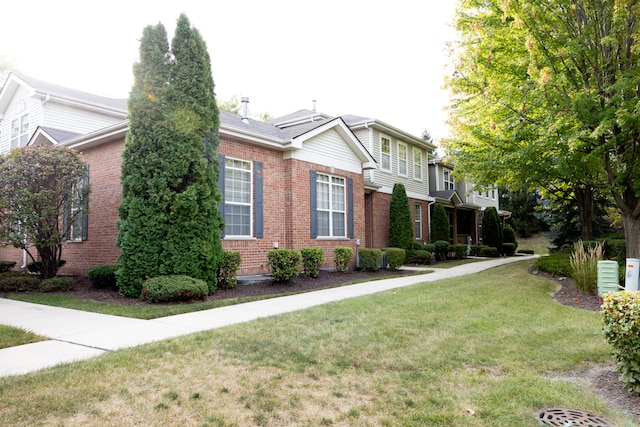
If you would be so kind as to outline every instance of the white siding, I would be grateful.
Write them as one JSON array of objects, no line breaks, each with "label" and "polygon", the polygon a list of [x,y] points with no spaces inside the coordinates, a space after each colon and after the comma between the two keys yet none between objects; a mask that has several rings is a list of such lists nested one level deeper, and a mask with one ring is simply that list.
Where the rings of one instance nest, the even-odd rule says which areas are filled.
[{"label": "white siding", "polygon": [[112,124],[122,121],[122,118],[117,118],[57,103],[49,102],[45,104],[43,120],[41,124],[42,126],[55,128],[77,133],[83,134],[104,128]]},{"label": "white siding", "polygon": [[356,173],[362,173],[362,165],[360,160],[338,133],[335,129],[330,129],[304,142],[301,150],[295,151],[290,154],[290,158],[330,167]]},{"label": "white siding", "polygon": [[26,113],[29,113],[29,129],[28,133],[30,137],[38,126],[41,119],[42,106],[40,101],[31,97],[28,91],[21,86],[12,99],[4,113],[4,116],[0,125],[0,153],[8,152],[10,147],[11,131],[11,122]]}]

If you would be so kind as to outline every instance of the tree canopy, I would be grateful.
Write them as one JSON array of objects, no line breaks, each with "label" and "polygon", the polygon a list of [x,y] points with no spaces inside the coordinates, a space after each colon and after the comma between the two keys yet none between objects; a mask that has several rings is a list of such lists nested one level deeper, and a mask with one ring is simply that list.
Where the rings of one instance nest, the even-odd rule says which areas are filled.
[{"label": "tree canopy", "polygon": [[39,260],[42,267],[39,271],[44,279],[56,276],[61,260],[63,243],[72,237],[71,232],[78,228],[86,227],[81,221],[87,214],[87,200],[89,191],[87,166],[76,151],[57,146],[34,146],[12,150],[0,159],[0,239],[4,242],[26,251],[32,262]]},{"label": "tree canopy", "polygon": [[557,0],[460,0],[456,18],[461,41],[453,50],[455,73],[447,82],[452,94],[451,113],[452,137],[447,142],[447,150],[457,161],[457,169],[482,186],[498,182],[515,189],[530,181],[544,189],[559,188],[572,190],[585,215],[589,214],[596,189],[605,188],[610,192],[622,214],[629,256],[640,256],[640,159],[638,155],[638,135],[640,128],[637,111],[640,71],[638,33],[640,4],[620,0],[575,0],[570,2]]},{"label": "tree canopy", "polygon": [[209,56],[200,33],[191,27],[186,15],[180,15],[170,49],[165,28],[161,25],[145,27],[141,41],[139,62],[134,65],[134,83],[129,99],[129,131],[126,137],[122,168],[123,197],[121,202],[118,244],[122,250],[119,262],[118,286],[123,294],[134,297],[139,296],[145,278],[174,274],[180,274],[207,281],[211,293],[216,288],[216,270],[222,255],[220,237],[223,221],[218,208],[221,197],[217,189],[218,165],[217,157],[219,113],[216,103]]}]

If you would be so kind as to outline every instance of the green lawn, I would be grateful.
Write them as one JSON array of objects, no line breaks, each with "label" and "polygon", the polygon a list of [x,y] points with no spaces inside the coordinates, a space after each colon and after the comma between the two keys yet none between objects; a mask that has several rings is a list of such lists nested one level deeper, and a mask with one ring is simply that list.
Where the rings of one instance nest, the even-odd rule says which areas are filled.
[{"label": "green lawn", "polygon": [[596,413],[623,427],[636,425],[596,397],[586,381],[577,379],[589,366],[610,361],[609,350],[602,337],[600,314],[555,304],[550,294],[556,285],[546,279],[526,273],[532,262],[520,262],[474,275],[423,284],[339,302],[107,354],[102,357],[23,376],[0,379],[0,425],[65,425],[304,426],[539,426],[534,412],[547,407],[568,407]]},{"label": "green lawn", "polygon": [[47,338],[39,336],[30,332],[22,330],[22,329],[4,325],[0,325],[0,349],[6,348],[14,346],[42,341],[47,339]]}]

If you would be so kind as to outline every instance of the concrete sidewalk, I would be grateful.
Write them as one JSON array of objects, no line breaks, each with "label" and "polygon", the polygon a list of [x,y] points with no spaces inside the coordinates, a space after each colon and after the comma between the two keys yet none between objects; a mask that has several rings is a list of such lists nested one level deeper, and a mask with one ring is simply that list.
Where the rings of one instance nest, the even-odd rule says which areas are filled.
[{"label": "concrete sidewalk", "polygon": [[299,310],[331,302],[375,293],[416,284],[476,273],[500,265],[530,259],[535,256],[509,257],[477,262],[446,269],[432,269],[433,273],[380,280],[230,306],[149,320],[134,319],[22,302],[0,298],[0,324],[17,327],[50,338],[50,340],[0,350],[0,376],[19,375],[60,364],[91,358],[107,352],[244,322],[260,318]]}]

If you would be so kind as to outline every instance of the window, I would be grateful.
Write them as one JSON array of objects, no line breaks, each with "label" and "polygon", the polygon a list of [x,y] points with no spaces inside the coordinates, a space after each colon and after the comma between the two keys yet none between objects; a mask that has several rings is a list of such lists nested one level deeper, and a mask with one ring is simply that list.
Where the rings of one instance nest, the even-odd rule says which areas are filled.
[{"label": "window", "polygon": [[415,230],[414,234],[416,240],[421,240],[422,238],[422,205],[416,202],[415,207]]},{"label": "window", "polygon": [[414,147],[413,150],[413,172],[414,180],[422,181],[422,150],[418,149]]},{"label": "window", "polygon": [[344,178],[317,173],[316,189],[317,229],[317,235],[323,237],[346,237],[346,187]]},{"label": "window", "polygon": [[391,140],[385,137],[381,137],[381,157],[380,162],[381,160],[380,167],[383,172],[384,171],[391,172]]},{"label": "window", "polygon": [[88,195],[87,191],[88,185],[88,175],[80,178],[73,186],[71,190],[71,200],[65,204],[65,211],[63,219],[63,226],[67,241],[75,241],[79,242],[87,240],[88,232]]},{"label": "window", "polygon": [[224,186],[224,202],[225,236],[252,236],[252,164],[248,161],[225,157]]},{"label": "window", "polygon": [[406,144],[398,142],[398,175],[407,177],[408,173],[408,149]]},{"label": "window", "polygon": [[11,123],[11,148],[16,148],[25,146],[28,140],[29,122],[29,117],[28,113],[18,118],[14,119]]},{"label": "window", "polygon": [[444,189],[447,190],[454,190],[455,188],[455,183],[451,172],[445,170],[444,173]]}]

